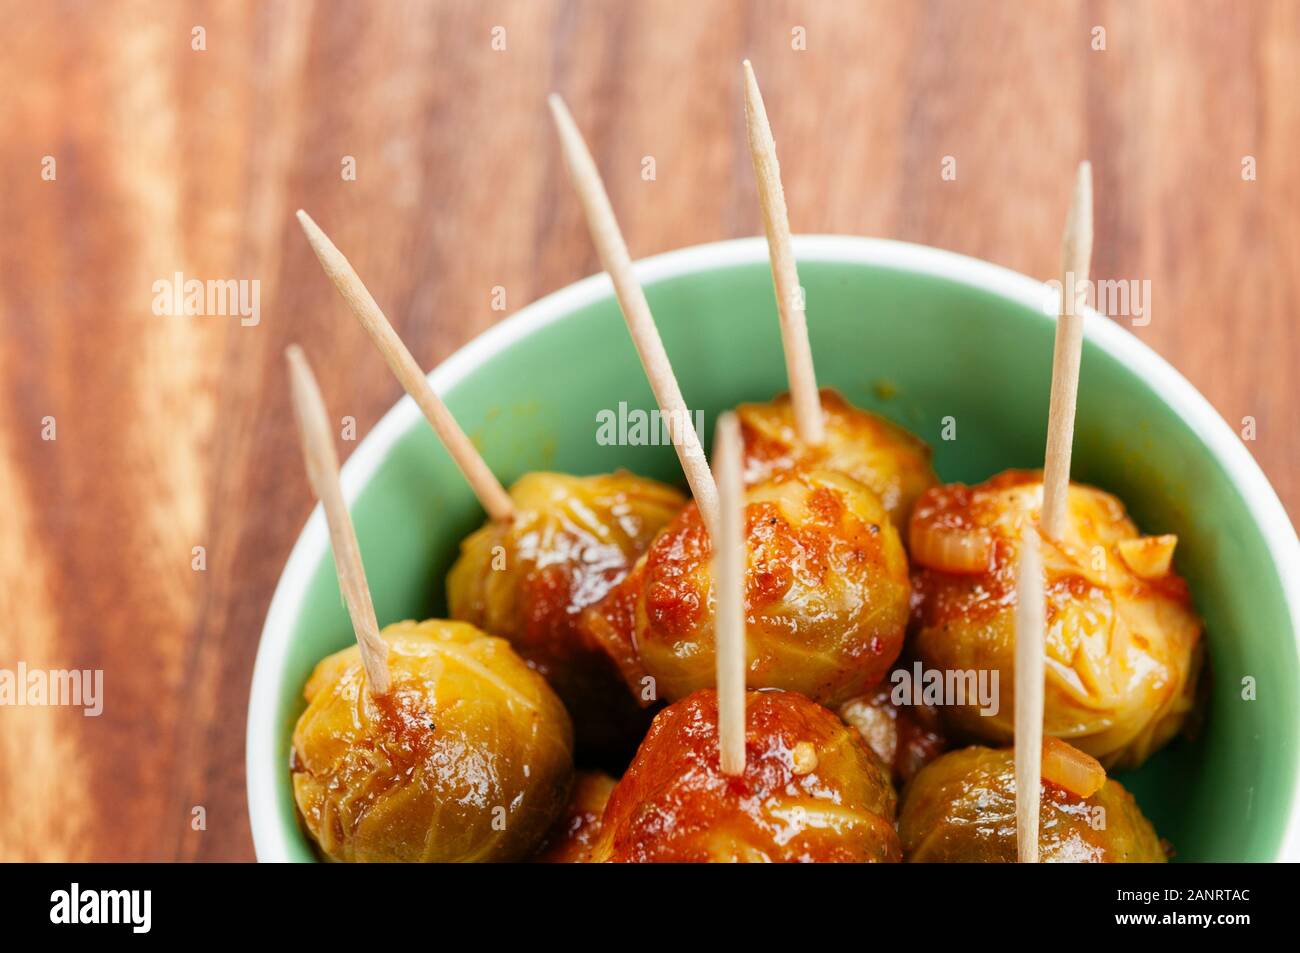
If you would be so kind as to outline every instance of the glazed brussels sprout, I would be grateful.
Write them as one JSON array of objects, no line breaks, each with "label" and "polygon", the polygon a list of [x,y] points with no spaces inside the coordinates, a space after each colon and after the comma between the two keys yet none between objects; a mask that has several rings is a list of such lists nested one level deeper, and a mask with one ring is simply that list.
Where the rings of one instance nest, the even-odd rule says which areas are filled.
[{"label": "glazed brussels sprout", "polygon": [[615,669],[599,648],[585,644],[577,624],[583,610],[601,600],[628,572],[656,532],[682,509],[686,499],[671,487],[624,472],[583,477],[537,472],[522,477],[510,490],[516,513],[512,522],[491,521],[462,542],[460,557],[446,579],[451,616],[508,639],[524,659],[550,682],[572,713],[579,749],[597,760],[627,760],[648,726],[648,718],[624,688]]},{"label": "glazed brussels sprout", "polygon": [[797,693],[775,690],[746,693],[745,772],[732,778],[722,773],[719,763],[717,694],[711,689],[699,691],[661,711],[628,770],[611,792],[591,857],[596,862],[851,862],[899,861],[900,848],[893,822],[896,799],[886,771],[858,736],[829,711]]},{"label": "glazed brussels sprout", "polygon": [[[839,472],[793,470],[746,490],[748,687],[796,690],[823,704],[835,705],[859,694],[883,678],[901,648],[909,612],[910,587],[905,554],[898,535],[875,494],[853,479]],[[694,502],[658,535],[631,573],[601,605],[585,614],[584,629],[615,661],[635,694],[676,700],[715,683],[711,542]]]},{"label": "glazed brussels sprout", "polygon": [[811,448],[799,441],[791,400],[787,393],[768,403],[740,405],[736,412],[741,421],[745,446],[746,484],[755,484],[794,466],[840,471],[863,483],[877,495],[899,532],[905,532],[910,511],[919,495],[938,481],[930,462],[930,448],[913,435],[884,418],[852,406],[836,390],[823,388],[820,393],[825,426],[825,443]]},{"label": "glazed brussels sprout", "polygon": [[[1191,607],[1186,584],[1170,567],[1175,537],[1141,537],[1118,499],[1099,490],[1072,483],[1068,496],[1068,526],[1064,540],[1043,540],[1047,601],[1045,733],[1063,738],[1112,769],[1137,766],[1182,729],[1194,703],[1203,653],[1200,623]],[[979,486],[948,485],[929,490],[916,505],[910,528],[920,624],[914,648],[926,667],[943,670],[992,670],[998,672],[1001,695],[998,713],[984,718],[976,705],[944,707],[945,722],[954,734],[1001,745],[1012,741],[1015,573],[1022,525],[1038,518],[1043,496],[1040,472],[1008,471]]]},{"label": "glazed brussels sprout", "polygon": [[384,629],[392,687],[386,695],[374,698],[367,690],[357,645],[334,654],[319,662],[304,691],[308,704],[293,733],[291,770],[295,799],[310,834],[325,857],[336,861],[415,862],[505,861],[523,859],[534,849],[565,805],[572,777],[572,737],[568,714],[546,682],[522,662],[507,643],[460,622],[400,622]]},{"label": "glazed brussels sprout", "polygon": [[534,860],[541,863],[589,863],[594,842],[600,832],[603,813],[616,781],[604,772],[581,771],[577,774],[569,804],[553,827],[542,850]]},{"label": "glazed brussels sprout", "polygon": [[922,768],[943,753],[947,746],[941,727],[938,708],[927,704],[897,705],[891,700],[892,684],[883,683],[867,693],[844,703],[838,710],[840,717],[857,731],[880,760],[891,769],[895,784],[905,784]]},{"label": "glazed brussels sprout", "polygon": [[[920,771],[905,791],[898,826],[905,858],[910,862],[1016,862],[1017,854],[1014,750],[971,747],[944,755]],[[1118,783],[1110,779],[1092,795],[1083,799],[1044,779],[1041,786],[1039,849],[1042,862],[1109,863],[1167,861],[1161,842],[1129,793]]]}]

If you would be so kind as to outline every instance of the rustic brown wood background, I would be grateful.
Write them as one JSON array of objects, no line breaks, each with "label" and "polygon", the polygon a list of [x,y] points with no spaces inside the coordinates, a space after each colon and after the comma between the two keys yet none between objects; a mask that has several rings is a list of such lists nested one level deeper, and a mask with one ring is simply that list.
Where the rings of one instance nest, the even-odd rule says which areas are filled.
[{"label": "rustic brown wood background", "polygon": [[[1297,301],[1300,291],[1300,3],[953,2],[383,2],[0,3],[0,401],[0,666],[103,668],[108,707],[98,720],[58,709],[0,709],[0,859],[251,859],[244,787],[244,723],[252,661],[273,586],[311,505],[287,408],[282,349],[304,340],[335,407],[355,415],[363,435],[400,392],[335,299],[290,215],[306,206],[347,251],[422,362],[430,367],[502,316],[490,308],[492,286],[505,286],[512,310],[597,268],[557,153],[543,95],[562,91],[593,144],[635,256],[760,230],[743,130],[739,60],[754,59],[776,130],[795,230],[888,236],[946,247],[1049,278],[1074,164],[1086,155],[1096,164],[1098,277],[1152,279],[1154,319],[1138,333],[1193,381],[1235,427],[1254,416],[1258,439],[1248,444],[1294,515],[1300,512]],[[166,318],[151,313],[152,282],[181,270],[188,277],[261,279],[261,324],[245,329],[233,318]],[[942,156],[957,157],[957,180],[940,179]],[[641,180],[644,155],[656,157],[657,181]],[[1255,156],[1258,180],[1242,180],[1243,156]],[[356,157],[356,181],[341,178],[343,156]],[[206,547],[206,570],[191,569],[193,546]],[[192,807],[206,808],[206,830],[191,829]],[[41,439],[44,417],[56,418],[57,440]],[[492,49],[493,27],[505,27],[506,50]],[[41,178],[43,157],[55,157],[55,180]],[[805,28],[806,51],[791,48],[794,28]],[[203,27],[206,50],[193,50],[193,27]],[[1105,28],[1105,51],[1092,49],[1096,26]]]}]

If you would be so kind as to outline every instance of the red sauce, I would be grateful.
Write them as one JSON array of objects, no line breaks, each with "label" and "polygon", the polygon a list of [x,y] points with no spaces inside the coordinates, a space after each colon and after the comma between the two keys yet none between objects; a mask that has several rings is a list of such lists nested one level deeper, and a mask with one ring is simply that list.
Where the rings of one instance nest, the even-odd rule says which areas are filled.
[{"label": "red sauce", "polygon": [[[715,835],[721,831],[747,848],[776,860],[834,861],[899,860],[901,853],[893,826],[894,796],[885,776],[855,734],[827,710],[796,693],[775,691],[751,692],[746,695],[746,767],[739,777],[724,776],[719,767],[716,694],[710,689],[694,693],[659,714],[633,762],[610,796],[603,820],[602,838],[613,861],[695,862],[717,859]],[[849,835],[809,828],[787,840],[775,833],[787,829],[785,820],[768,815],[774,805],[813,804],[825,799],[856,819]],[[812,745],[821,757],[812,770],[796,775],[792,750],[801,743]]]},{"label": "red sauce", "polygon": [[379,748],[390,758],[399,773],[422,764],[433,752],[436,724],[421,692],[416,688],[405,688],[395,684],[388,694],[368,699],[379,716],[377,730],[366,734],[362,741]]}]

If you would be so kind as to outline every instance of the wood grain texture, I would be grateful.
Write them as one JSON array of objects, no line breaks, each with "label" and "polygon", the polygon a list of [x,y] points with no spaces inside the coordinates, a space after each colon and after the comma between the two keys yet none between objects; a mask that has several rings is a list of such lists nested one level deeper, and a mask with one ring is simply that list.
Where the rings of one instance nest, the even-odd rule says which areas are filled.
[{"label": "wood grain texture", "polygon": [[[250,859],[243,772],[244,718],[255,645],[278,573],[313,502],[298,457],[281,356],[287,342],[303,341],[335,411],[354,415],[364,436],[400,391],[323,276],[291,215],[305,206],[348,254],[425,367],[503,317],[490,307],[493,286],[505,287],[510,311],[595,270],[597,263],[557,152],[543,96],[559,90],[585,129],[635,256],[761,231],[744,131],[740,60],[754,60],[777,138],[794,231],[882,235],[949,248],[1047,279],[1056,272],[1060,228],[1076,161],[1089,156],[1096,172],[1097,278],[1151,278],[1154,315],[1137,333],[1193,381],[1235,428],[1255,417],[1258,437],[1248,444],[1293,514],[1300,513],[1296,300],[1300,287],[1300,6],[1289,2],[866,2],[471,2],[1,3],[0,112],[0,499],[0,665],[103,668],[108,705],[100,719],[54,709],[0,709],[0,859]],[[190,277],[260,279],[262,322],[154,316],[151,283],[179,271]],[[357,180],[341,179],[342,157],[356,157]],[[656,157],[657,180],[641,180],[644,155]],[[1090,49],[1093,26],[1106,28],[1106,51]],[[1256,157],[1258,180],[1242,181],[1245,155]],[[191,830],[193,806],[206,808],[206,831]],[[505,26],[507,50],[492,50],[492,27]],[[206,547],[206,570],[191,569],[192,547]],[[946,155],[958,160],[955,182],[939,175]],[[191,49],[192,27],[206,29],[206,51]],[[56,158],[57,179],[41,179],[43,156]],[[56,418],[57,440],[41,439],[43,417]],[[792,28],[805,28],[807,50],[792,50]]]}]

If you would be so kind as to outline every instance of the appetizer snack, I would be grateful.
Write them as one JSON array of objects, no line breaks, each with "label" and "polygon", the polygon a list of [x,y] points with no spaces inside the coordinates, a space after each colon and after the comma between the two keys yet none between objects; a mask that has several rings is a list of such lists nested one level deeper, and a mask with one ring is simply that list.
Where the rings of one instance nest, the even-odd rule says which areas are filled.
[{"label": "appetizer snack", "polygon": [[[900,539],[877,497],[865,486],[839,472],[792,470],[746,490],[747,565],[745,591],[748,638],[747,684],[752,688],[780,688],[803,693],[821,704],[837,705],[867,690],[885,675],[901,650],[909,611],[910,589],[906,559]],[[710,537],[693,502],[660,533],[626,579],[583,618],[584,629],[616,662],[634,693],[675,700],[715,682],[714,601]]]},{"label": "appetizer snack", "polygon": [[739,777],[724,776],[719,765],[718,706],[715,690],[698,691],[660,712],[631,766],[611,792],[591,858],[595,862],[816,862],[898,861],[901,853],[894,826],[895,796],[886,772],[859,737],[830,712],[797,693],[776,690],[746,693],[745,770]]},{"label": "appetizer snack", "polygon": [[[1135,767],[1179,732],[1192,709],[1203,652],[1200,623],[1192,609],[1185,582],[1170,567],[1175,537],[1141,537],[1117,498],[1094,488],[1071,483],[1067,500],[1066,530],[1060,538],[1042,541],[1047,597],[1045,732],[1066,739],[1111,769]],[[926,667],[947,670],[991,669],[998,671],[1004,697],[997,716],[984,717],[974,705],[945,707],[945,725],[955,734],[1003,745],[1012,741],[1015,568],[1023,526],[1038,519],[1044,494],[1040,474],[1034,471],[1008,471],[976,487],[953,485],[933,488],[921,498],[912,516],[910,531],[919,622],[914,648]]]},{"label": "appetizer snack", "polygon": [[[876,495],[852,478],[825,470],[791,470],[751,488],[746,513],[749,556],[746,593],[750,642],[749,686],[796,689],[829,704],[844,701],[878,681],[900,650],[909,594],[905,557],[895,529]],[[630,576],[584,617],[584,630],[615,660],[636,697],[676,699],[714,683],[715,651],[710,536],[716,536],[720,520],[718,492],[642,290],[631,268],[630,257],[594,162],[568,110],[554,95],[550,101],[566,162],[603,266],[610,276],[626,322],[662,412],[675,423],[673,442],[695,499],[657,538]],[[802,306],[790,320],[792,296],[780,294],[794,272],[787,242],[774,247],[774,270],[783,317],[783,335],[802,354],[791,362],[800,369],[791,384],[805,410],[818,411],[805,334],[799,334]],[[820,413],[804,413],[802,422],[818,432]]]},{"label": "appetizer snack", "polygon": [[[1165,859],[1154,831],[1133,802],[1096,759],[1043,731],[1067,734],[1114,763],[1138,763],[1176,727],[1186,710],[1179,700],[1194,682],[1199,628],[1187,608],[1185,586],[1169,573],[1174,539],[1154,546],[1139,540],[1119,501],[1097,490],[1069,484],[1083,317],[1064,293],[1056,333],[1044,474],[1010,471],[975,489],[960,486],[932,488],[916,505],[909,526],[913,557],[919,565],[921,629],[915,645],[923,663],[945,671],[993,668],[1014,693],[986,720],[972,707],[946,709],[961,730],[975,734],[996,732],[1015,741],[1013,750],[973,748],[945,755],[922,770],[908,786],[899,832],[909,861],[1152,862]],[[1062,287],[1088,277],[1092,242],[1091,166],[1080,167],[1062,242]],[[1132,573],[1107,566],[1113,556]]]},{"label": "appetizer snack", "polygon": [[583,644],[575,625],[579,614],[622,578],[653,536],[686,501],[671,487],[624,472],[582,478],[553,473],[528,473],[507,493],[436,392],[345,256],[304,211],[297,217],[321,264],[400,382],[418,405],[489,515],[488,522],[462,544],[462,555],[446,580],[451,615],[510,640],[528,662],[549,680],[573,715],[579,748],[599,761],[626,761],[649,721],[621,688],[617,674],[599,651]]},{"label": "appetizer snack", "polygon": [[[907,862],[1015,862],[1017,858],[1014,755],[1013,751],[974,747],[945,754],[921,771],[904,791],[898,829]],[[1102,863],[1165,862],[1167,858],[1157,835],[1128,792],[1117,782],[1096,776],[1101,767],[1077,767],[1079,752],[1054,754],[1049,744],[1044,753],[1040,808],[1039,857],[1044,862]],[[1059,782],[1047,779],[1054,773],[1085,790],[1101,784],[1085,796],[1070,791]]]},{"label": "appetizer snack", "polygon": [[[1184,582],[1171,569],[1175,537],[1141,538],[1117,498],[1068,481],[1083,318],[1064,296],[1058,325],[1044,473],[1010,470],[976,487],[938,485],[927,446],[900,428],[817,386],[774,143],[753,73],[746,60],[746,117],[775,286],[791,395],[721,414],[716,429],[714,480],[591,155],[561,100],[550,98],[567,168],[693,496],[625,472],[593,476],[529,472],[507,492],[437,394],[346,259],[303,212],[298,217],[322,265],[468,481],[490,518],[466,539],[445,583],[453,621],[400,622],[380,632],[343,495],[326,410],[300,350],[289,349],[292,388],[311,482],[324,507],[340,583],[358,643],[317,664],[292,739],[291,782],[303,824],[325,858],[341,861],[481,861],[600,862],[1163,861],[1166,854],[1151,825],[1103,766],[1136,766],[1181,728],[1192,705],[1204,647]],[[984,718],[985,697],[963,706],[896,705],[882,679],[898,660],[911,619],[917,667],[944,672],[995,671],[1000,705]],[[1063,242],[1062,287],[1088,275],[1091,249],[1091,171],[1081,164]],[[615,765],[634,737],[643,739],[622,779],[573,769],[575,718],[584,764]],[[943,752],[951,735],[1017,746]],[[892,778],[907,787],[899,826]],[[649,704],[671,701],[650,723]]]},{"label": "appetizer snack", "polygon": [[356,645],[326,658],[316,668],[304,691],[308,704],[293,734],[292,775],[295,799],[310,834],[326,857],[340,861],[466,862],[522,860],[532,852],[565,805],[572,776],[572,737],[569,719],[561,703],[542,678],[526,666],[506,642],[459,622],[433,620],[391,624],[380,633],[388,645],[392,690],[379,698],[368,694]]},{"label": "appetizer snack", "polygon": [[341,590],[358,643],[321,661],[306,685],[307,708],[298,719],[292,739],[290,770],[295,800],[308,832],[326,858],[342,861],[449,861],[522,859],[535,847],[564,804],[572,774],[572,735],[567,713],[550,688],[503,642],[464,624],[452,622],[398,623],[380,633],[351,518],[342,495],[331,427],[320,391],[300,347],[287,349],[292,398],[309,479],[325,514]]},{"label": "appetizer snack", "polygon": [[618,673],[601,649],[586,643],[577,625],[582,612],[599,601],[624,578],[655,534],[684,507],[685,497],[672,487],[624,472],[582,477],[554,473],[529,473],[509,490],[515,513],[511,521],[491,520],[461,543],[461,555],[446,578],[450,616],[507,638],[526,661],[550,682],[571,712],[580,748],[601,759],[628,757],[648,726],[648,718],[621,683]]},{"label": "appetizer snack", "polygon": [[820,392],[820,406],[823,414],[824,442],[811,446],[798,437],[790,395],[782,395],[768,403],[742,404],[736,409],[742,424],[745,446],[747,484],[758,483],[794,466],[840,471],[865,485],[877,495],[899,533],[905,533],[911,509],[922,493],[939,482],[930,463],[931,451],[923,441],[884,418],[852,406],[838,392],[824,387]]}]

